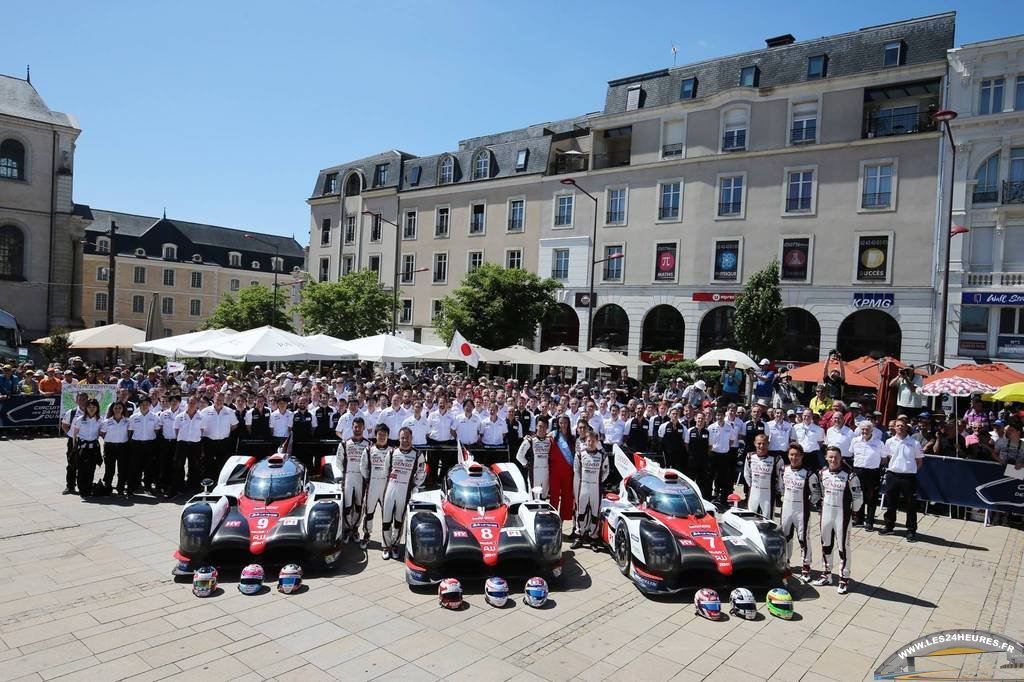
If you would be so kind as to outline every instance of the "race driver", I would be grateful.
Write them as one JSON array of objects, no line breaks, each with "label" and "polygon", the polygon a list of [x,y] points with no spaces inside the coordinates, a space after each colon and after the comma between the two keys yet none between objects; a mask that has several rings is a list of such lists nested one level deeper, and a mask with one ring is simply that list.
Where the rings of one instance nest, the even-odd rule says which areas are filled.
[{"label": "race driver", "polygon": [[535,488],[540,488],[540,498],[547,499],[549,495],[549,477],[550,455],[555,441],[548,433],[548,419],[545,415],[536,420],[536,434],[532,436],[526,435],[516,454],[516,461],[528,472],[531,490]]},{"label": "race driver", "polygon": [[364,420],[360,417],[356,417],[351,422],[352,437],[342,443],[339,447],[339,453],[342,457],[343,475],[343,520],[344,534],[346,541],[355,541],[358,529],[358,524],[364,496],[364,477],[361,469],[363,460],[370,443],[364,436]]},{"label": "race driver", "polygon": [[818,586],[832,585],[830,561],[833,548],[837,549],[840,561],[840,574],[837,592],[845,595],[848,591],[850,569],[849,525],[852,514],[860,510],[863,504],[863,495],[857,475],[842,463],[840,447],[828,446],[826,453],[827,468],[822,468],[819,475],[822,492],[820,523],[824,573],[811,584]]},{"label": "race driver", "polygon": [[777,480],[783,463],[776,455],[769,452],[768,448],[769,440],[765,434],[758,434],[754,440],[754,451],[746,454],[744,466],[744,479],[749,488],[749,493],[747,501],[747,508],[764,516],[769,519],[773,519],[775,497],[778,487]]},{"label": "race driver", "polygon": [[591,428],[587,433],[585,447],[579,453],[574,463],[575,519],[573,549],[581,548],[585,539],[590,539],[593,549],[599,550],[601,545],[598,536],[598,523],[601,494],[601,483],[608,477],[610,469],[608,459],[599,442],[599,435]]},{"label": "race driver", "polygon": [[811,508],[820,500],[820,485],[818,479],[818,472],[812,472],[803,466],[804,451],[800,443],[790,443],[788,451],[789,464],[784,467],[778,479],[779,493],[782,497],[781,528],[786,540],[786,566],[785,577],[789,579],[794,535],[801,551],[802,568],[800,577],[805,583],[810,581],[811,550],[807,540],[807,531]]},{"label": "race driver", "polygon": [[411,494],[422,486],[426,479],[425,457],[412,447],[412,430],[408,427],[402,427],[399,431],[398,447],[391,451],[389,476],[383,500],[382,517],[383,559],[400,558],[399,539],[408,500]]},{"label": "race driver", "polygon": [[366,549],[372,529],[373,516],[378,506],[382,505],[390,471],[392,450],[388,444],[389,430],[386,424],[381,423],[376,426],[376,442],[366,449],[361,460],[360,469],[364,480],[363,513],[363,535],[359,543],[360,549]]}]

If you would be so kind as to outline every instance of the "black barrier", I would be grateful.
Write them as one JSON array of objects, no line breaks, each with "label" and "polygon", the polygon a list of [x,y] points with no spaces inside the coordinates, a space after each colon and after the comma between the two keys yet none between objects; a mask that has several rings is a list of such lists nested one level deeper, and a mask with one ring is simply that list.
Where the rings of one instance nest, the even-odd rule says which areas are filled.
[{"label": "black barrier", "polygon": [[917,475],[917,497],[922,500],[974,508],[982,508],[997,511],[1020,511],[1024,506],[1024,480],[1005,475],[1006,466],[993,462],[926,455]]},{"label": "black barrier", "polygon": [[0,428],[51,427],[56,427],[60,419],[61,399],[60,395],[15,395],[0,401]]}]

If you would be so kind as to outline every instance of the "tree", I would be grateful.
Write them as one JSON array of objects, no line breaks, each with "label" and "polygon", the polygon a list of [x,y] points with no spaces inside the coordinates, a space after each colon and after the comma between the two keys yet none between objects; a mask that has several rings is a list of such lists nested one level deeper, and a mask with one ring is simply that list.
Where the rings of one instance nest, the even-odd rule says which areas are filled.
[{"label": "tree", "polygon": [[735,337],[740,348],[755,359],[774,357],[775,352],[785,330],[785,325],[781,294],[779,287],[779,264],[777,259],[773,259],[769,264],[749,278],[738,298],[733,321]]},{"label": "tree", "polygon": [[55,327],[51,332],[46,343],[42,344],[40,351],[49,363],[64,363],[68,360],[70,348],[70,340],[68,330],[62,327]]},{"label": "tree", "polygon": [[279,288],[275,296],[271,289],[263,285],[254,285],[241,291],[235,296],[228,294],[222,298],[213,313],[202,326],[203,330],[226,327],[239,331],[270,325],[288,331],[294,331],[285,308],[287,297],[284,287]]},{"label": "tree", "polygon": [[543,279],[523,269],[507,269],[495,264],[486,263],[466,275],[459,287],[441,301],[441,312],[435,324],[439,333],[448,344],[457,330],[470,341],[491,349],[501,348],[533,336],[538,325],[558,310],[553,295],[562,285],[554,279]]},{"label": "tree", "polygon": [[393,294],[384,289],[376,272],[368,269],[348,273],[336,282],[310,282],[303,288],[301,301],[292,308],[303,318],[303,327],[306,333],[313,334],[322,333],[342,339],[351,339],[374,335],[389,330],[391,326],[394,306]]}]

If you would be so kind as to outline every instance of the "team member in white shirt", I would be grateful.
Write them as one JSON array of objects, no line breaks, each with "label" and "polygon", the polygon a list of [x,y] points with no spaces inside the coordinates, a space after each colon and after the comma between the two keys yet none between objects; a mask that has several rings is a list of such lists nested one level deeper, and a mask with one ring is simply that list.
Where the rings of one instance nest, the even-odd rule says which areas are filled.
[{"label": "team member in white shirt", "polygon": [[381,411],[380,416],[380,422],[386,424],[389,428],[389,434],[396,437],[388,440],[393,440],[395,445],[398,443],[397,436],[405,420],[410,414],[401,406],[401,396],[396,392],[392,397],[390,405]]},{"label": "team member in white shirt", "polygon": [[229,453],[229,440],[231,433],[238,427],[238,420],[235,411],[225,406],[223,393],[217,393],[214,398],[214,404],[202,409],[203,455],[203,469],[205,478],[217,479]]},{"label": "team member in white shirt", "polygon": [[175,394],[170,397],[167,403],[159,413],[160,433],[162,439],[159,466],[159,488],[166,496],[172,474],[174,457],[176,446],[175,420],[180,411],[180,396]]},{"label": "team member in white shirt", "polygon": [[[850,447],[853,441],[857,436],[856,432],[845,425],[842,413],[836,411],[831,414],[831,424],[825,434],[825,445],[839,448],[843,461],[852,467],[852,459],[853,455],[850,451]],[[863,486],[863,479],[861,483]]]},{"label": "team member in white shirt", "polygon": [[[353,433],[352,428],[352,423],[355,418],[362,416],[358,407],[358,401],[354,399],[349,399],[347,403],[347,410],[339,416],[335,431],[338,438],[344,442],[351,438]],[[373,433],[375,432],[365,430],[365,426],[366,422],[364,417],[364,433]]]},{"label": "team member in white shirt", "polygon": [[93,481],[96,468],[101,460],[101,454],[99,441],[101,426],[101,417],[99,413],[99,402],[91,398],[86,404],[85,413],[81,416],[75,418],[71,425],[70,432],[73,439],[76,452],[78,493],[83,498],[93,493]]},{"label": "team member in white shirt", "polygon": [[489,414],[487,418],[481,422],[480,428],[482,444],[488,446],[499,446],[504,444],[505,439],[508,429],[506,421],[500,417],[497,410],[493,410]]},{"label": "team member in white shirt", "polygon": [[[366,405],[360,413],[364,420],[364,428],[366,433],[375,433],[376,427],[381,420],[382,410],[377,407],[377,400],[375,395],[368,395],[366,398]],[[389,437],[389,444],[394,440],[390,436],[397,436],[395,432],[391,432]]]},{"label": "team member in white shirt", "polygon": [[603,420],[602,426],[604,439],[603,440],[606,452],[611,453],[613,445],[622,445],[625,429],[625,424],[620,418],[620,411],[618,405],[612,405],[609,409],[608,417]]},{"label": "team member in white shirt", "polygon": [[886,445],[874,437],[874,429],[870,421],[864,420],[858,426],[859,435],[851,441],[850,448],[853,469],[858,476],[863,491],[864,503],[861,509],[854,514],[854,526],[864,525],[866,530],[873,531],[878,498],[881,473],[881,463],[888,453]]},{"label": "team member in white shirt", "polygon": [[765,433],[768,439],[768,452],[781,459],[785,459],[788,449],[789,443],[796,440],[793,430],[795,426],[787,421],[785,412],[780,408],[774,408],[773,414],[774,418],[766,424]]},{"label": "team member in white shirt", "polygon": [[466,399],[463,404],[463,413],[456,415],[453,419],[453,428],[460,443],[464,446],[468,447],[474,445],[479,441],[481,424],[479,416],[473,412],[474,402],[472,399]]},{"label": "team member in white shirt", "polygon": [[917,485],[916,478],[918,470],[923,464],[923,455],[917,441],[909,436],[908,426],[903,419],[896,419],[896,434],[886,441],[887,469],[885,491],[887,507],[884,517],[884,529],[878,534],[887,535],[893,532],[900,503],[906,506],[906,541],[916,542],[917,516],[915,492]]},{"label": "team member in white shirt", "polygon": [[139,493],[143,487],[155,490],[157,481],[147,478],[143,486],[142,476],[151,470],[149,463],[152,457],[156,438],[156,429],[159,424],[159,420],[155,412],[150,409],[151,403],[148,396],[144,395],[139,399],[138,410],[133,413],[129,419],[129,430],[131,434],[130,473],[127,494]]},{"label": "team member in white shirt", "polygon": [[202,442],[202,422],[203,418],[198,409],[198,402],[195,396],[190,396],[187,401],[186,409],[175,418],[175,430],[177,439],[171,493],[175,495],[185,479],[185,467],[187,463],[188,470],[186,488],[191,493],[199,490],[201,480]]},{"label": "team member in white shirt", "polygon": [[128,417],[126,417],[123,403],[116,402],[111,404],[108,417],[102,420],[100,435],[103,439],[104,461],[104,471],[103,480],[107,491],[114,491],[113,480],[116,469],[118,478],[116,491],[123,495],[128,482],[128,466],[130,453],[128,451]]},{"label": "team member in white shirt", "polygon": [[423,412],[423,400],[416,400],[413,404],[412,413],[404,419],[401,426],[410,428],[412,434],[413,447],[422,450],[426,446],[430,427],[428,416]]},{"label": "team member in white shirt", "polygon": [[277,398],[277,409],[270,414],[269,421],[272,437],[275,441],[275,448],[280,448],[291,435],[294,423],[294,413],[288,409],[288,402],[286,398],[282,396]]},{"label": "team member in white shirt", "polygon": [[804,466],[813,471],[818,471],[822,466],[820,452],[822,444],[826,437],[825,431],[813,421],[813,412],[806,407],[800,414],[800,420],[793,426],[793,439],[800,444],[804,451]]},{"label": "team member in white shirt", "polygon": [[737,445],[737,433],[734,428],[725,421],[726,413],[725,408],[717,408],[717,419],[707,426],[710,467],[715,488],[714,497],[722,505],[727,504],[728,496],[734,492],[736,476],[736,462],[735,449]]}]

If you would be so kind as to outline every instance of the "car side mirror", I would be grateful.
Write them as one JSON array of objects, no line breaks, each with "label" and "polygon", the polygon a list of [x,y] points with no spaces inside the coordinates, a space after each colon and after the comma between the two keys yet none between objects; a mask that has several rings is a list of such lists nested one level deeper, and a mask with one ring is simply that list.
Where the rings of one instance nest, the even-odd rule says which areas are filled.
[{"label": "car side mirror", "polygon": [[214,485],[214,480],[210,478],[206,478],[201,481],[201,485],[205,493],[209,493]]}]

